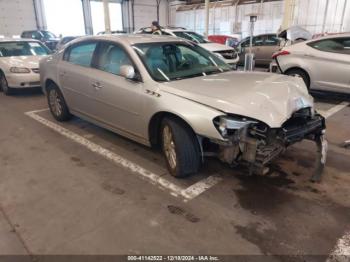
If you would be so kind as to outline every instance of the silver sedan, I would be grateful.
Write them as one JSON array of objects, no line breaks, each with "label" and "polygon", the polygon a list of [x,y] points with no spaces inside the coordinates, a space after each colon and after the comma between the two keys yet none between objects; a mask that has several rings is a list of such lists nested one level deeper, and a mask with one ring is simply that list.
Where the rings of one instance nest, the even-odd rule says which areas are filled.
[{"label": "silver sedan", "polygon": [[236,72],[214,54],[191,42],[164,36],[124,35],[126,36],[105,36],[85,37],[71,42],[62,50],[40,62],[42,88],[47,95],[50,109],[54,117],[59,121],[67,121],[73,114],[148,146],[160,146],[164,153],[170,173],[177,177],[183,177],[197,172],[207,155],[215,155],[224,162],[233,165],[239,163],[245,164],[251,172],[257,173],[266,170],[265,166],[291,145],[304,139],[314,140],[318,146],[319,171],[314,179],[319,179],[320,172],[325,164],[326,144],[324,137],[325,123],[323,118],[314,111],[313,99],[308,93],[302,80],[276,74]]}]

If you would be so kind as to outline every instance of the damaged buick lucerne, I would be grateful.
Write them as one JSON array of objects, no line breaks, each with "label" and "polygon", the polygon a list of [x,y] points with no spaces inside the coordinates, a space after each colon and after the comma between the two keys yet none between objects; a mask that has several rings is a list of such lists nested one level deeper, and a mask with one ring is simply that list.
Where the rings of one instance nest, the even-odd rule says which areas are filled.
[{"label": "damaged buick lucerne", "polygon": [[325,139],[325,119],[315,111],[313,101],[301,79],[282,75],[253,72],[242,72],[232,71],[230,66],[214,54],[191,42],[166,36],[137,35],[103,36],[83,37],[69,43],[64,49],[41,61],[40,66],[42,87],[47,96],[50,109],[54,117],[59,121],[67,121],[73,114],[147,146],[160,146],[163,150],[169,171],[174,177],[182,177],[196,173],[207,156],[216,156],[222,161],[231,165],[244,164],[248,167],[251,173],[262,173],[270,163],[290,146],[305,139],[313,141],[317,144],[316,158],[318,162],[312,180],[320,180],[326,159],[327,143]]}]

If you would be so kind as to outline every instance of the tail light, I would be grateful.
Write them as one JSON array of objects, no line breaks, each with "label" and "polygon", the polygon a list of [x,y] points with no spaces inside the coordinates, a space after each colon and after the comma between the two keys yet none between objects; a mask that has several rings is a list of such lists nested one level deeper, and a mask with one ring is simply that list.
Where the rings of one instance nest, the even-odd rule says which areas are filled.
[{"label": "tail light", "polygon": [[272,55],[273,60],[274,59],[278,57],[279,56],[289,55],[291,53],[289,51],[283,50],[278,52],[277,52]]}]

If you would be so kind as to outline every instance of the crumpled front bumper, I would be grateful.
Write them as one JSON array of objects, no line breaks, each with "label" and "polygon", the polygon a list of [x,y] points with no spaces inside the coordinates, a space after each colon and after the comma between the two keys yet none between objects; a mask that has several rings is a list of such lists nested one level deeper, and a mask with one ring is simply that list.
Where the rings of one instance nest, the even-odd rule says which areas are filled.
[{"label": "crumpled front bumper", "polygon": [[305,139],[310,140],[315,142],[317,146],[317,160],[315,172],[312,177],[312,181],[320,181],[326,161],[328,146],[325,134],[326,127],[325,118],[318,114],[313,115],[315,116],[298,121],[292,121],[288,122],[280,128],[276,129],[266,129],[266,131],[260,133],[256,131],[252,132],[251,127],[244,130],[240,130],[238,135],[232,138],[230,145],[221,145],[219,157],[225,162],[230,163],[238,162],[237,159],[247,164],[250,169],[250,173],[262,173],[262,170],[266,169],[265,167],[285,151],[290,146]]}]

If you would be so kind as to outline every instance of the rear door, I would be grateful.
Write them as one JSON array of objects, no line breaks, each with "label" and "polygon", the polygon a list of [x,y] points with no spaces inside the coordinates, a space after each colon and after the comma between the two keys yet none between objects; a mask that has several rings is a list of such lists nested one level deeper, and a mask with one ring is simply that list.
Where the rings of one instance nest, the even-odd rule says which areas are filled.
[{"label": "rear door", "polygon": [[73,111],[93,117],[94,113],[91,104],[91,95],[90,77],[95,73],[95,69],[91,68],[92,61],[97,44],[97,41],[87,41],[85,42],[81,42],[74,45],[65,50],[62,61],[58,64],[59,70],[59,75],[60,87],[61,87],[65,98],[68,105]]},{"label": "rear door", "polygon": [[350,37],[334,37],[312,42],[308,44],[309,47],[305,54],[305,58],[307,59],[307,64],[311,71],[312,75],[313,88],[335,91],[342,92],[350,92],[349,84],[350,80]]}]

